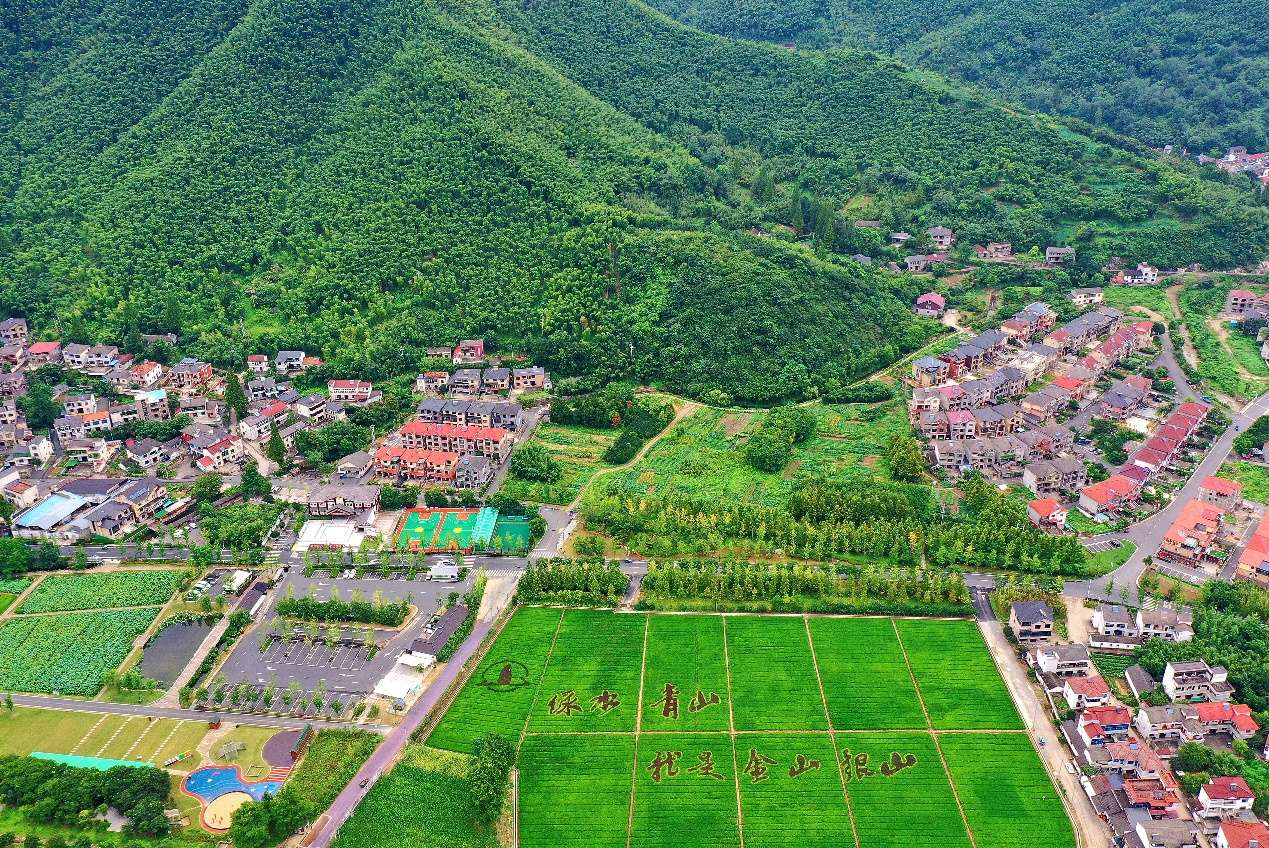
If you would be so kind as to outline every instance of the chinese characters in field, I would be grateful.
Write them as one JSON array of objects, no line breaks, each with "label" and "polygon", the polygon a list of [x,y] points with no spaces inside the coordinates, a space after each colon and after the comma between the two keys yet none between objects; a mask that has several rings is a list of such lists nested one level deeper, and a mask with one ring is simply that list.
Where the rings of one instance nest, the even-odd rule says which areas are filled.
[{"label": "chinese characters in field", "polygon": [[[713,751],[702,751],[698,755],[696,764],[680,770],[679,765],[683,751],[657,751],[646,768],[654,783],[660,784],[664,779],[686,775],[722,780],[727,776],[718,770]],[[889,758],[874,769],[869,763],[871,755],[865,752],[853,754],[847,748],[840,753],[843,775],[847,781],[879,776],[889,778],[917,764],[917,757],[913,754],[902,754],[893,751]],[[744,764],[740,771],[755,784],[767,781],[776,773],[774,769],[783,765],[776,758],[763,753],[755,747],[750,747]],[[799,752],[795,754],[784,771],[789,779],[795,779],[809,772],[822,769],[822,762]]]},{"label": "chinese characters in field", "polygon": [[[662,688],[662,696],[650,705],[654,708],[659,708],[663,717],[677,720],[680,716],[680,688],[676,683],[666,682]],[[696,714],[708,707],[718,705],[722,703],[719,694],[715,692],[706,693],[699,688],[687,703],[688,714]]]},{"label": "chinese characters in field", "polygon": [[[573,716],[586,711],[579,702],[577,691],[570,689],[555,693],[548,701],[548,714],[554,716]],[[599,714],[607,714],[621,705],[620,694],[605,688],[601,693],[590,699],[590,707],[589,712]]]}]

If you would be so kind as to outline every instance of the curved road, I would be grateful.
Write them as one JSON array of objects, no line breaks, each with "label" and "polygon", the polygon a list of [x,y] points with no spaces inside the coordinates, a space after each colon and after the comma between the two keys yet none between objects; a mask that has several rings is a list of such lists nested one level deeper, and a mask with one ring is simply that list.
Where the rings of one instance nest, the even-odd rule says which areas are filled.
[{"label": "curved road", "polygon": [[[1129,587],[1129,602],[1137,602],[1137,584],[1146,567],[1145,557],[1155,553],[1164,534],[1180,512],[1184,504],[1197,495],[1202,481],[1217,472],[1232,450],[1232,443],[1236,436],[1263,415],[1269,414],[1269,391],[1249,403],[1233,415],[1231,424],[1216,440],[1183,486],[1168,505],[1152,515],[1116,534],[1107,534],[1106,538],[1125,538],[1135,542],[1136,550],[1120,568],[1102,577],[1086,581],[1071,581],[1066,584],[1065,594],[1105,601],[1122,602],[1121,588]],[[1113,592],[1109,589],[1112,582],[1116,588]]]}]

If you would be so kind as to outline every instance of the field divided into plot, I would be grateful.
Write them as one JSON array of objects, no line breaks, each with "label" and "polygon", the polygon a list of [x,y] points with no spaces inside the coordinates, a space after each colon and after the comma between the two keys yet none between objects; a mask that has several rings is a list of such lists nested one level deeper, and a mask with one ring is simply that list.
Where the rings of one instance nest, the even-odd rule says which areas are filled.
[{"label": "field divided into plot", "polygon": [[141,606],[158,606],[168,603],[183,579],[182,572],[175,570],[147,570],[110,572],[95,574],[54,575],[46,577],[31,593],[17,610],[17,614],[41,613]]},{"label": "field divided into plot", "polygon": [[[617,614],[599,611],[522,609],[513,618],[428,742],[433,747],[467,751],[472,739],[491,729],[522,741],[519,763],[519,837],[523,848],[554,846],[856,846],[860,848],[1024,848],[1070,848],[1074,840],[1059,799],[1020,726],[1006,689],[973,622],[794,616]],[[601,705],[594,700],[605,691],[616,698]]]}]

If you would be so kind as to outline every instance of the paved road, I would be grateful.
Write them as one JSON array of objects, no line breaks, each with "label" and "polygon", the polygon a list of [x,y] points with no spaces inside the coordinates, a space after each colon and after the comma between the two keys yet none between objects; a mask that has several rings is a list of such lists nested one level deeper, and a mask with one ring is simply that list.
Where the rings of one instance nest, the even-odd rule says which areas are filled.
[{"label": "paved road", "polygon": [[[239,724],[287,729],[296,729],[315,722],[307,719],[228,713],[216,713],[150,705],[118,704],[47,696],[21,695],[13,694],[14,704],[21,706],[107,714],[189,720],[207,722],[214,716],[220,716],[224,721]],[[380,732],[388,731],[387,726],[376,724],[359,724],[348,722],[317,721],[323,727],[355,728]]]},{"label": "paved road", "polygon": [[1107,825],[1099,819],[1078,781],[1078,771],[1074,776],[1065,770],[1069,757],[1048,711],[1031,683],[1029,673],[1006,638],[1001,625],[993,617],[986,619],[980,614],[978,623],[993,657],[1018,708],[1036,751],[1061,795],[1065,808],[1077,835],[1077,845],[1092,848],[1110,844],[1112,835]]},{"label": "paved road", "polygon": [[[1129,602],[1137,602],[1137,584],[1146,567],[1145,558],[1155,553],[1165,532],[1181,511],[1183,505],[1196,495],[1203,480],[1216,473],[1229,455],[1235,437],[1261,416],[1269,412],[1269,391],[1249,403],[1232,416],[1232,423],[1213,443],[1190,477],[1169,504],[1154,514],[1125,529],[1118,537],[1132,540],[1138,547],[1131,557],[1117,570],[1094,580],[1067,582],[1065,594],[1107,601],[1122,602],[1122,588],[1129,587]],[[1109,590],[1112,583],[1116,589]]]},{"label": "paved road", "polygon": [[[320,821],[320,829],[310,844],[310,848],[327,848],[339,830],[365,795],[381,775],[390,769],[410,741],[410,737],[439,702],[447,690],[459,676],[465,663],[475,652],[489,631],[500,610],[490,610],[487,617],[477,622],[472,632],[439,675],[405,715],[400,725],[390,730],[384,740],[335,800]],[[367,781],[364,789],[360,784]]]}]

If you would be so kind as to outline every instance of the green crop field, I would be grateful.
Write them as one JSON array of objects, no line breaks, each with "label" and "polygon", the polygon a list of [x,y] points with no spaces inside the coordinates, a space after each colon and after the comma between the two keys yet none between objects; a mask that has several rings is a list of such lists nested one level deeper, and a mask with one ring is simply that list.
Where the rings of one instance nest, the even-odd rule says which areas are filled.
[{"label": "green crop field", "polygon": [[[469,751],[472,739],[493,730],[519,743],[519,843],[526,848],[553,846],[822,846],[856,845],[860,848],[1016,848],[1020,834],[1034,834],[1037,848],[1071,848],[1074,839],[1058,797],[1036,756],[975,625],[971,621],[744,615],[677,615],[524,608],[508,624],[426,744],[441,749]],[[1016,785],[995,809],[989,792],[1002,785]]]},{"label": "green crop field", "polygon": [[167,603],[178,588],[184,576],[182,572],[174,570],[148,570],[111,572],[95,574],[53,575],[45,578],[31,593],[17,610],[19,614],[40,613],[137,606],[155,606]]},{"label": "green crop field", "polygon": [[127,655],[136,637],[145,631],[157,615],[158,609],[138,609],[12,618],[0,625],[0,690],[55,693],[92,696],[101,688],[104,673],[116,669]]}]

